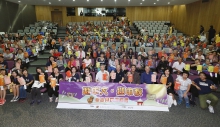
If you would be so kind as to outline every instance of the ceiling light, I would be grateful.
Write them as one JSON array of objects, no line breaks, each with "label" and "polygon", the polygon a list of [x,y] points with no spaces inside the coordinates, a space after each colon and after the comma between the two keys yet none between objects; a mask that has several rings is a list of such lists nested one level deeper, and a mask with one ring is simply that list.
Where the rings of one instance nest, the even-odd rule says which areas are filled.
[{"label": "ceiling light", "polygon": [[100,0],[102,1],[104,0]]},{"label": "ceiling light", "polygon": [[146,0],[141,0],[144,1]]},{"label": "ceiling light", "polygon": [[76,0],[72,0],[74,1]]},{"label": "ceiling light", "polygon": [[170,2],[167,3],[170,4]]},{"label": "ceiling light", "polygon": [[51,4],[51,2],[48,3]]},{"label": "ceiling light", "polygon": [[127,0],[129,1],[131,0]]},{"label": "ceiling light", "polygon": [[60,1],[62,0],[57,0]]},{"label": "ceiling light", "polygon": [[89,0],[86,1],[88,2]]},{"label": "ceiling light", "polygon": [[155,2],[154,4],[156,4]]},{"label": "ceiling light", "polygon": [[140,4],[142,4],[141,2]]},{"label": "ceiling light", "polygon": [[17,1],[20,3],[22,1]]},{"label": "ceiling light", "polygon": [[114,0],[115,2],[117,1],[115,0]]},{"label": "ceiling light", "polygon": [[160,0],[156,0],[158,1]]}]

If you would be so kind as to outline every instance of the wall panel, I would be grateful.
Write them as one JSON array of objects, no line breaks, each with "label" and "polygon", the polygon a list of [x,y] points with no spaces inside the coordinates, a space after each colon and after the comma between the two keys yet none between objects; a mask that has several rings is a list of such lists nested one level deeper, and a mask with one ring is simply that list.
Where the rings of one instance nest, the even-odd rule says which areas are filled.
[{"label": "wall panel", "polygon": [[[202,25],[204,26],[206,31],[208,30],[210,25],[213,25],[217,32],[220,32],[220,18],[219,14],[220,10],[220,0],[210,0],[209,2],[203,3],[200,1],[193,3],[185,5],[170,6],[150,7],[126,7],[126,17],[128,17],[132,22],[135,21],[158,20],[156,21],[164,20],[171,21],[171,23],[175,24],[175,27],[179,30],[187,34],[192,35],[197,35],[199,31],[200,27],[198,26]],[[91,20],[95,21],[96,20],[110,20],[113,18],[111,17],[95,17],[67,16],[66,13],[66,7],[46,6],[37,6],[35,7],[36,11],[36,16],[37,20],[47,20],[51,21],[51,11],[54,11],[54,9],[59,9],[59,11],[62,11],[63,15],[63,25],[64,25],[69,22],[82,22]],[[78,7],[76,7],[76,15],[77,13]]]},{"label": "wall panel", "polygon": [[205,31],[208,31],[210,25],[213,25],[217,32],[220,32],[220,18],[219,14],[220,10],[220,0],[210,0],[209,2],[203,3],[200,1],[193,3],[185,5],[183,5],[173,6],[172,12],[171,15],[171,21],[174,25],[175,23],[175,27],[185,33],[191,35],[198,35],[200,29],[200,25],[202,25],[205,27]]},{"label": "wall panel", "polygon": [[149,20],[147,21],[158,20],[156,21],[168,20],[166,21],[170,20],[170,13],[172,9],[172,6],[164,6],[160,7],[126,7],[126,16],[130,18],[129,19],[133,22],[134,21],[144,21]]},{"label": "wall panel", "polygon": [[[164,6],[162,7],[126,7],[126,14],[132,22],[136,20],[142,21],[145,20],[170,20],[170,13],[172,9],[172,6]],[[66,7],[48,6],[36,6],[36,10],[37,20],[47,20],[51,21],[51,15],[50,11],[54,11],[54,9],[59,9],[60,12],[62,9],[63,17],[63,24],[65,24],[69,22],[81,22],[90,20],[94,21],[95,20],[102,20],[100,21],[108,20],[112,20],[112,17],[91,17],[73,16],[66,16]],[[76,7],[76,15],[78,12],[78,7]]]},{"label": "wall panel", "polygon": [[24,27],[30,25],[28,24],[32,24],[37,21],[36,20],[35,6],[31,5],[22,4],[18,4],[3,0],[0,0],[0,13],[1,17],[0,24],[0,32],[17,32],[18,29],[24,29]]}]

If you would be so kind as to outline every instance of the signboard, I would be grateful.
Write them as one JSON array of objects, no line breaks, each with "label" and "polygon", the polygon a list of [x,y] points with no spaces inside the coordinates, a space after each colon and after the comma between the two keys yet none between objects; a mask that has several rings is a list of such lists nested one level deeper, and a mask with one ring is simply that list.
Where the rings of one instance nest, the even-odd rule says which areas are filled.
[{"label": "signboard", "polygon": [[140,85],[125,83],[119,84],[121,83],[96,83],[70,82],[66,82],[62,81],[64,82],[60,82],[59,89],[59,100],[57,108],[66,109],[95,109],[118,110],[141,110],[164,111],[168,111],[168,103],[166,89],[165,85],[157,84],[150,84],[146,85],[140,84]]}]

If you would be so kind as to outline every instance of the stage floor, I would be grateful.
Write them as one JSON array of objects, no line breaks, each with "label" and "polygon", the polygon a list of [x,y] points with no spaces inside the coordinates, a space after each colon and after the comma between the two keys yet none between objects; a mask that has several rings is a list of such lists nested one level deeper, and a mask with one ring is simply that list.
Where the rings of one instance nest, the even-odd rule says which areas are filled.
[{"label": "stage floor", "polygon": [[[220,111],[220,103],[217,105],[218,109],[215,109],[215,114],[210,114],[208,110],[202,110],[197,106],[186,109],[184,104],[176,107],[172,107],[169,112],[147,111],[130,111],[108,110],[93,110],[71,109],[56,109],[57,104],[53,102],[54,103],[49,103],[47,93],[43,97],[43,102],[39,105],[30,106],[29,103],[30,99],[23,103],[13,103],[9,102],[13,95],[8,95],[6,104],[4,106],[0,106],[0,127],[171,127],[169,126],[176,127],[219,127]],[[220,94],[217,94],[219,98]]]}]

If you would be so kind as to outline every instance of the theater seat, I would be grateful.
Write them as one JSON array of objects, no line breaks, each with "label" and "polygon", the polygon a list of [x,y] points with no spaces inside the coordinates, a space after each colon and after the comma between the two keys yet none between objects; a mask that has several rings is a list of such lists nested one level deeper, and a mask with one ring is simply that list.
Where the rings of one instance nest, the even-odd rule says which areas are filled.
[{"label": "theater seat", "polygon": [[10,70],[15,66],[15,62],[11,60],[12,61],[7,61],[8,65],[8,69]]}]

